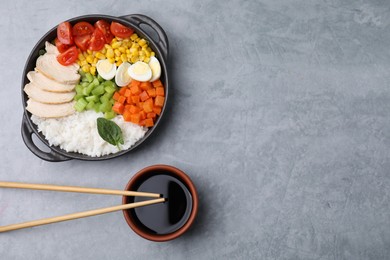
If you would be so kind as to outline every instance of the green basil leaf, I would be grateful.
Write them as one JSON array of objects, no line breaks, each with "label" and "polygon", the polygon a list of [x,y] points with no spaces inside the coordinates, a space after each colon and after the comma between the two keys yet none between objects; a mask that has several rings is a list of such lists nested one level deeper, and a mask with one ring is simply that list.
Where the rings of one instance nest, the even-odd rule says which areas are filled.
[{"label": "green basil leaf", "polygon": [[97,121],[97,126],[98,132],[102,139],[111,144],[116,146],[120,149],[119,143],[120,144],[124,144],[124,142],[122,132],[120,127],[114,122],[110,120],[108,120],[104,118],[98,118]]}]

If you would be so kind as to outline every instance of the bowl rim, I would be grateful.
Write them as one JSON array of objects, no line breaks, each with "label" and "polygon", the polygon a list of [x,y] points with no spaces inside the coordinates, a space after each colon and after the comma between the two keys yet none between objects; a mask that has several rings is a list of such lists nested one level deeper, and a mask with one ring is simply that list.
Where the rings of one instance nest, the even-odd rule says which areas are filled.
[{"label": "bowl rim", "polygon": [[[156,52],[162,67],[162,76],[164,80],[165,92],[165,99],[163,108],[153,127],[149,128],[143,137],[134,144],[128,149],[119,151],[115,153],[103,155],[97,157],[75,152],[68,152],[62,149],[58,146],[51,146],[42,133],[38,131],[37,126],[31,121],[31,113],[26,110],[27,95],[23,92],[24,85],[29,82],[27,78],[28,69],[31,62],[36,60],[35,57],[39,50],[44,44],[48,37],[55,33],[58,24],[53,27],[49,30],[39,39],[31,50],[26,60],[22,75],[21,86],[22,102],[24,114],[22,118],[22,129],[25,123],[27,123],[30,134],[35,134],[41,142],[49,148],[51,152],[58,155],[67,158],[58,160],[59,161],[74,159],[88,161],[101,161],[119,157],[137,148],[153,134],[160,123],[166,109],[169,96],[169,80],[168,57],[164,57],[163,52],[163,47],[157,42],[143,29],[132,21],[128,20],[129,17],[136,16],[140,16],[137,14],[131,14],[124,16],[114,16],[103,14],[85,14],[67,19],[65,20],[74,23],[87,19],[97,20],[102,19],[119,22],[131,27],[140,35],[149,41],[152,49]],[[36,156],[41,157],[30,149],[31,143],[28,147]],[[144,15],[141,15],[151,20],[151,18]],[[156,27],[160,25],[153,20],[153,22],[157,24]],[[148,24],[153,28],[154,28],[153,24]],[[31,140],[24,140],[25,143]],[[47,159],[40,157],[46,161]]]},{"label": "bowl rim", "polygon": [[[146,232],[136,224],[134,223],[127,210],[123,210],[123,214],[126,222],[135,233],[144,238],[151,241],[159,242],[163,242],[167,241],[172,240],[182,235],[191,227],[194,222],[198,212],[198,208],[199,200],[197,191],[194,184],[187,174],[186,174],[181,170],[175,167],[170,165],[160,164],[155,165],[147,166],[136,173],[130,180],[126,185],[125,190],[131,190],[131,187],[136,184],[139,180],[143,178],[145,174],[149,174],[155,171],[165,171],[170,173],[174,176],[178,178],[188,189],[192,197],[192,206],[191,213],[188,219],[184,225],[177,230],[171,233],[162,235],[153,234]],[[127,196],[122,196],[122,204],[126,204]]]}]

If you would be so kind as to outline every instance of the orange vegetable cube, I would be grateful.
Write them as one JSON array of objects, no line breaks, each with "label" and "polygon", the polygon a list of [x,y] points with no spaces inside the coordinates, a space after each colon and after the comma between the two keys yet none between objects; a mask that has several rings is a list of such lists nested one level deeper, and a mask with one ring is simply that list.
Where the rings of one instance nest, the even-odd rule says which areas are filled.
[{"label": "orange vegetable cube", "polygon": [[140,115],[139,113],[135,114],[131,114],[130,116],[130,120],[132,123],[139,124],[141,120]]},{"label": "orange vegetable cube", "polygon": [[149,118],[145,118],[147,119],[141,120],[140,125],[147,127],[152,127],[154,124],[153,119]]},{"label": "orange vegetable cube", "polygon": [[129,97],[131,94],[131,90],[127,88],[126,89],[123,95],[126,97]]},{"label": "orange vegetable cube", "polygon": [[147,119],[146,118],[147,115],[145,111],[140,111],[142,112],[139,112],[141,120]]},{"label": "orange vegetable cube", "polygon": [[151,97],[156,97],[156,89],[155,88],[151,88],[147,90],[147,92],[150,98]]},{"label": "orange vegetable cube", "polygon": [[140,108],[136,106],[132,105],[130,105],[129,110],[129,112],[133,114],[138,113],[140,112]]},{"label": "orange vegetable cube", "polygon": [[156,113],[154,112],[150,112],[146,114],[148,115],[145,117],[149,118],[153,118],[152,119],[156,118]]},{"label": "orange vegetable cube", "polygon": [[120,96],[120,93],[119,92],[115,92],[113,96],[113,98],[116,102],[119,98]]},{"label": "orange vegetable cube", "polygon": [[135,86],[139,86],[141,82],[138,81],[133,79],[129,85],[132,87]]},{"label": "orange vegetable cube", "polygon": [[160,79],[157,80],[152,82],[152,84],[155,88],[159,87],[163,87],[163,85]]},{"label": "orange vegetable cube", "polygon": [[121,89],[120,87],[119,93],[120,95],[124,95],[124,91],[125,92],[127,88],[126,87],[122,87]]},{"label": "orange vegetable cube", "polygon": [[164,102],[165,98],[161,96],[156,96],[154,105],[158,107],[162,107],[164,104]]},{"label": "orange vegetable cube", "polygon": [[145,103],[140,101],[138,104],[136,104],[142,111],[143,109],[143,104]]},{"label": "orange vegetable cube", "polygon": [[131,92],[133,95],[137,95],[141,93],[141,90],[139,86],[137,85],[133,86],[130,87]]},{"label": "orange vegetable cube", "polygon": [[162,108],[160,107],[153,107],[153,112],[157,114],[158,115],[160,115],[162,110]]},{"label": "orange vegetable cube", "polygon": [[125,110],[123,114],[123,117],[124,121],[130,122],[131,120],[131,113],[127,110]]},{"label": "orange vegetable cube", "polygon": [[131,96],[131,100],[134,104],[138,104],[140,102],[140,98],[137,94],[136,96]]},{"label": "orange vegetable cube", "polygon": [[154,99],[150,98],[146,100],[143,105],[143,109],[146,113],[153,112],[153,100]]},{"label": "orange vegetable cube", "polygon": [[149,82],[141,82],[140,87],[140,88],[144,90],[148,90],[148,89],[152,88],[152,84]]},{"label": "orange vegetable cube", "polygon": [[163,87],[157,87],[156,90],[156,95],[159,96],[165,96],[164,89]]},{"label": "orange vegetable cube", "polygon": [[126,100],[126,97],[124,96],[120,96],[117,101],[118,102],[122,104],[124,104]]},{"label": "orange vegetable cube", "polygon": [[147,92],[145,91],[144,91],[140,94],[139,95],[141,101],[145,101],[145,100],[149,99],[149,96]]},{"label": "orange vegetable cube", "polygon": [[124,106],[123,103],[117,102],[116,101],[112,107],[112,110],[118,114],[123,114],[124,110]]}]

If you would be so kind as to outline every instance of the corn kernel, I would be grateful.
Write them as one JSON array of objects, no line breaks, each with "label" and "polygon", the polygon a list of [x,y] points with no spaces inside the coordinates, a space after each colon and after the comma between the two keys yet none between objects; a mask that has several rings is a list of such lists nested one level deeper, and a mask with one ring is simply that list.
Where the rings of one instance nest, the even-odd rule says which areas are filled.
[{"label": "corn kernel", "polygon": [[80,61],[80,66],[83,66],[88,64],[87,60],[83,59],[85,60]]},{"label": "corn kernel", "polygon": [[124,54],[123,53],[120,57],[123,62],[127,61],[127,56]]},{"label": "corn kernel", "polygon": [[138,57],[133,56],[131,59],[131,63],[134,63],[138,61]]},{"label": "corn kernel", "polygon": [[85,60],[85,56],[81,53],[79,53],[78,58],[81,62],[82,61]]},{"label": "corn kernel", "polygon": [[103,46],[107,49],[111,49],[112,48],[111,45],[107,44],[106,44]]},{"label": "corn kernel", "polygon": [[97,74],[96,73],[96,67],[95,66],[91,66],[90,69],[90,73],[93,75]]},{"label": "corn kernel", "polygon": [[116,66],[119,66],[123,63],[122,60],[118,60],[116,63]]},{"label": "corn kernel", "polygon": [[108,49],[104,48],[100,51],[102,54],[106,54],[107,50]]},{"label": "corn kernel", "polygon": [[146,57],[144,60],[145,63],[149,63],[150,59],[149,57]]},{"label": "corn kernel", "polygon": [[98,58],[95,57],[93,60],[92,64],[96,64],[98,62]]},{"label": "corn kernel", "polygon": [[138,35],[135,33],[133,33],[130,37],[131,40],[134,40],[138,38]]},{"label": "corn kernel", "polygon": [[87,64],[83,66],[82,67],[83,72],[87,73],[87,71],[88,73],[90,69],[90,65]]},{"label": "corn kernel", "polygon": [[95,56],[97,58],[101,60],[101,59],[105,59],[107,57],[105,55],[100,52],[97,52]]},{"label": "corn kernel", "polygon": [[111,64],[115,63],[115,60],[112,56],[112,58],[108,58],[108,60]]},{"label": "corn kernel", "polygon": [[155,52],[152,51],[150,54],[150,56],[155,56]]},{"label": "corn kernel", "polygon": [[88,49],[87,52],[88,54],[92,54],[92,51]]},{"label": "corn kernel", "polygon": [[112,45],[114,43],[117,42],[117,39],[114,37],[111,42]]},{"label": "corn kernel", "polygon": [[126,49],[126,54],[130,54],[130,49]]},{"label": "corn kernel", "polygon": [[115,56],[114,53],[113,49],[109,48],[108,50],[107,48],[107,53],[106,54],[107,58],[113,58]]},{"label": "corn kernel", "polygon": [[92,63],[93,61],[93,57],[91,54],[86,57],[86,61],[89,63]]},{"label": "corn kernel", "polygon": [[122,46],[117,49],[122,53],[125,53],[126,52],[126,48]]},{"label": "corn kernel", "polygon": [[120,56],[117,56],[114,58],[115,60],[116,61],[120,60]]},{"label": "corn kernel", "polygon": [[145,39],[140,39],[142,40],[139,40],[138,44],[141,46],[145,46],[147,43]]},{"label": "corn kernel", "polygon": [[117,49],[115,49],[114,54],[115,52],[115,56],[120,56],[121,54],[121,52]]},{"label": "corn kernel", "polygon": [[113,49],[116,49],[120,47],[121,46],[121,42],[119,41],[112,43],[112,45],[111,45]]}]

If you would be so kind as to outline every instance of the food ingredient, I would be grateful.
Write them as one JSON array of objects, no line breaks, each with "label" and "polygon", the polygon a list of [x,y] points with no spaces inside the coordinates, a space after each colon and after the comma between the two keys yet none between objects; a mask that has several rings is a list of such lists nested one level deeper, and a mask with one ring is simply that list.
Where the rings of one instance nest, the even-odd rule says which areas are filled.
[{"label": "food ingredient", "polygon": [[114,102],[112,98],[114,92],[118,89],[116,85],[111,81],[105,81],[102,77],[98,76],[99,77],[94,76],[89,73],[80,72],[82,75],[80,84],[76,85],[76,95],[73,100],[76,100],[75,109],[79,112],[86,110],[93,110],[104,113],[105,118],[109,119],[114,118],[116,114],[112,110],[112,106]]},{"label": "food ingredient", "polygon": [[121,129],[116,123],[110,120],[108,120],[102,117],[98,118],[97,119],[97,124],[98,132],[102,139],[113,145],[117,146],[120,151],[120,144],[124,144],[124,142]]},{"label": "food ingredient", "polygon": [[159,114],[160,116],[165,100],[165,95],[164,88],[161,81],[157,80],[153,82],[140,82],[133,79],[127,87],[122,87],[119,91],[114,94],[113,98],[115,101],[112,110],[118,114],[123,114],[123,120],[147,127],[152,127]]},{"label": "food ingredient", "polygon": [[115,77],[116,71],[116,64],[112,64],[106,59],[102,60],[99,60],[96,66],[98,73],[103,79],[107,80],[111,80]]},{"label": "food ingredient", "polygon": [[131,78],[138,81],[143,82],[149,81],[152,77],[152,71],[150,67],[147,63],[141,61],[137,61],[137,62],[131,65],[128,69],[128,73]]},{"label": "food ingredient", "polygon": [[[76,152],[93,157],[97,157],[114,153],[120,151],[117,147],[110,144],[103,140],[98,133],[97,126],[97,118],[102,117],[103,113],[88,110],[81,113],[77,112],[69,116],[60,118],[43,118],[33,115],[31,118],[32,122],[37,125],[38,131],[42,133],[51,146],[57,146],[66,151],[67,152]],[[146,134],[147,129],[131,123],[123,121],[122,116],[117,116],[112,119],[122,130],[124,144],[120,146],[122,150],[127,150]]]},{"label": "food ingredient", "polygon": [[116,84],[121,87],[128,85],[131,81],[132,80],[128,73],[128,70],[131,65],[131,64],[127,62],[123,62],[118,68],[116,72],[115,79]]}]

